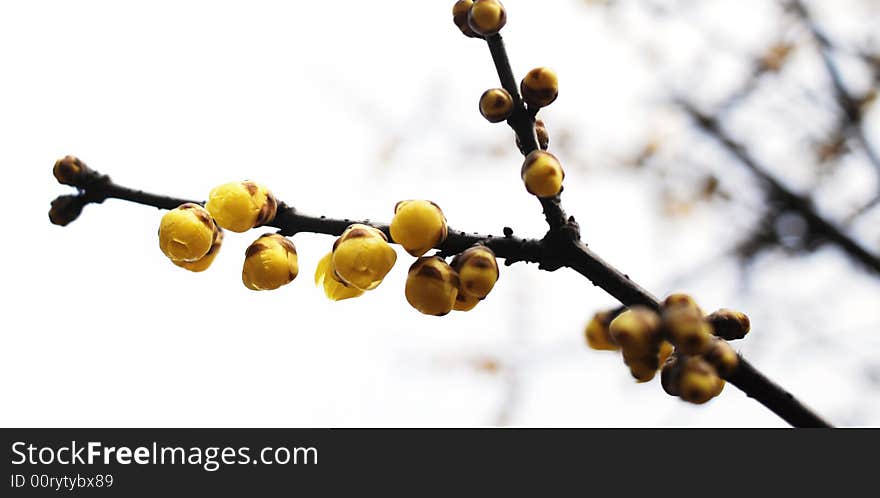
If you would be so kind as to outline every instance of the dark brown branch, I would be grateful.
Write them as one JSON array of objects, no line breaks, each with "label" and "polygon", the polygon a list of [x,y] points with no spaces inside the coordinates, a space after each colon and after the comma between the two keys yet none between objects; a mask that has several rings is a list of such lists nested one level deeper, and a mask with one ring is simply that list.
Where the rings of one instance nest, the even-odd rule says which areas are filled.
[{"label": "dark brown branch", "polygon": [[538,144],[534,126],[534,116],[528,112],[519,92],[519,87],[511,67],[501,35],[497,34],[486,39],[502,87],[512,96],[514,105],[511,115],[507,121],[518,137],[522,154],[526,155],[533,151],[538,149]]},{"label": "dark brown branch", "polygon": [[679,105],[692,118],[699,128],[721,145],[765,185],[773,199],[778,201],[787,208],[799,214],[807,223],[811,232],[824,238],[838,246],[853,258],[875,272],[880,272],[880,258],[866,249],[833,222],[820,215],[809,198],[794,192],[777,179],[755,158],[749,153],[747,149],[724,131],[717,119],[702,112],[688,102],[679,101]]},{"label": "dark brown branch", "polygon": [[[538,263],[552,258],[547,258],[545,245],[541,240],[519,238],[507,233],[502,236],[468,233],[450,228],[447,239],[436,247],[441,253],[449,255],[457,254],[475,244],[480,243],[490,247],[496,255],[511,264],[515,262],[533,262]],[[340,236],[352,223],[364,223],[378,228],[393,242],[388,225],[367,220],[347,219],[335,219],[322,216],[312,216],[301,214],[294,208],[282,202],[273,221],[264,226],[276,228],[281,235],[290,236],[303,232]],[[88,203],[100,203],[107,199],[118,199],[169,210],[188,202],[205,205],[203,201],[163,196],[121,186],[111,181],[109,177],[101,175],[102,181],[92,183],[81,190],[81,197]]]},{"label": "dark brown branch", "polygon": [[[740,356],[737,369],[725,379],[749,396],[768,408],[794,427],[833,427],[829,423],[803,404],[789,392],[765,376],[744,358]],[[606,263],[581,243],[576,247],[576,255],[572,256],[569,266],[627,306],[642,305],[659,311],[661,304],[653,295],[632,281],[628,277]]]},{"label": "dark brown branch", "polygon": [[806,26],[812,36],[819,46],[819,53],[832,84],[836,100],[844,114],[846,129],[851,130],[861,145],[868,160],[877,172],[880,173],[880,155],[866,135],[863,124],[862,100],[854,96],[845,85],[842,75],[834,59],[833,53],[835,48],[830,39],[817,24],[801,0],[792,0],[789,5]]},{"label": "dark brown branch", "polygon": [[[535,128],[535,114],[527,109],[520,95],[518,84],[511,67],[501,35],[497,34],[486,39],[502,87],[509,92],[513,99],[514,105],[512,113],[507,122],[516,134],[521,153],[525,156],[539,148]],[[564,211],[561,207],[559,195],[551,198],[539,198],[544,214],[551,231],[562,229],[569,221]]]},{"label": "dark brown branch", "polygon": [[725,379],[735,385],[749,396],[765,406],[774,406],[783,409],[785,413],[775,412],[794,427],[815,428],[826,428],[832,426],[801,403],[790,393],[765,376],[752,365],[740,356],[737,369]]},{"label": "dark brown branch", "polygon": [[644,305],[659,311],[659,302],[656,297],[633,281],[626,275],[607,263],[586,246],[583,242],[577,241],[572,247],[567,266],[589,279],[594,285],[600,287],[616,299],[627,306]]}]

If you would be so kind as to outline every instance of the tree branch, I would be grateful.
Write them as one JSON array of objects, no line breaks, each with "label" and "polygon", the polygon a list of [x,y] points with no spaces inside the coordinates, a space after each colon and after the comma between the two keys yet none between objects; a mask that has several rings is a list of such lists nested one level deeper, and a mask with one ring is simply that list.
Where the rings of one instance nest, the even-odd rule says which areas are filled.
[{"label": "tree branch", "polygon": [[[539,148],[535,128],[535,113],[527,109],[520,95],[519,88],[510,63],[503,40],[500,33],[486,38],[501,85],[513,98],[513,110],[507,122],[516,134],[521,153],[525,156]],[[547,222],[551,231],[561,230],[569,221],[560,203],[560,195],[550,198],[539,198]]]},{"label": "tree branch", "polygon": [[[537,239],[525,239],[513,236],[512,231],[506,229],[504,235],[500,236],[488,234],[468,233],[450,228],[447,239],[436,247],[441,253],[450,255],[457,254],[475,244],[481,243],[492,249],[496,256],[505,260],[509,264],[516,262],[525,262],[538,263],[551,259],[545,254],[547,250],[544,243]],[[363,223],[379,229],[393,242],[388,225],[367,220],[347,219],[335,219],[324,216],[311,216],[299,213],[296,209],[280,201],[274,220],[264,226],[278,229],[278,233],[289,237],[302,232],[340,236],[352,223]],[[173,209],[184,203],[194,203],[204,205],[204,201],[178,198],[150,193],[122,186],[115,183],[109,177],[95,172],[96,181],[86,181],[81,184],[79,197],[86,203],[101,203],[107,199],[117,199],[167,210]]]},{"label": "tree branch", "polygon": [[846,127],[852,131],[861,145],[869,162],[873,166],[877,173],[880,173],[880,155],[866,135],[863,125],[862,99],[857,98],[847,89],[840,71],[835,61],[832,53],[835,48],[832,42],[815,21],[801,0],[791,0],[789,4],[791,8],[798,16],[806,26],[812,36],[819,46],[819,52],[833,87],[835,98],[844,114]]},{"label": "tree branch", "polygon": [[[550,229],[542,239],[525,239],[513,237],[511,229],[505,228],[503,237],[468,233],[450,229],[448,238],[436,246],[442,256],[456,254],[476,243],[484,243],[509,264],[520,261],[538,263],[540,268],[551,272],[564,266],[573,269],[626,305],[645,305],[659,311],[661,305],[654,296],[595,254],[581,241],[579,228],[573,217],[566,217],[558,195],[552,198],[542,198],[541,203]],[[765,377],[741,357],[736,371],[727,376],[727,380],[792,425],[798,427],[830,427],[830,425],[782,388]],[[78,196],[61,196],[56,202],[63,198],[76,200],[82,206],[113,198],[165,209],[172,209],[191,200],[163,196],[123,187],[112,182],[108,176],[87,169],[88,174],[75,185],[79,191]],[[502,39],[498,34],[487,39],[502,85],[514,99],[515,107],[508,123],[517,135],[524,155],[537,149],[533,113],[523,105]],[[308,216],[299,213],[292,207],[281,202],[274,220],[266,225],[277,228],[281,234],[292,235],[301,232],[340,235],[355,220]],[[388,225],[368,221],[361,221],[380,229],[393,242]],[[75,219],[79,211],[64,219],[64,225]]]},{"label": "tree branch", "polygon": [[776,178],[748,152],[745,146],[735,140],[723,130],[717,119],[702,112],[688,102],[679,99],[678,104],[694,121],[701,130],[720,144],[763,183],[773,198],[779,201],[787,208],[798,213],[806,221],[812,232],[837,245],[853,258],[875,272],[880,273],[880,257],[870,252],[835,224],[818,213],[810,199],[791,190]]},{"label": "tree branch", "polygon": [[[565,266],[575,270],[627,306],[644,305],[656,310],[660,310],[660,303],[653,295],[595,254],[581,241],[579,228],[573,217],[567,217],[561,205],[561,197],[540,199],[550,229],[542,242],[548,245],[548,255],[552,255]],[[740,366],[727,380],[764,405],[792,425],[798,427],[830,427],[830,424],[802,404],[791,394],[767,378],[740,356]],[[535,114],[525,107],[520,96],[503,41],[499,33],[486,39],[502,86],[513,96],[514,108],[508,123],[517,136],[521,151],[525,156],[538,148],[535,132]],[[546,262],[539,267],[547,269]]]}]

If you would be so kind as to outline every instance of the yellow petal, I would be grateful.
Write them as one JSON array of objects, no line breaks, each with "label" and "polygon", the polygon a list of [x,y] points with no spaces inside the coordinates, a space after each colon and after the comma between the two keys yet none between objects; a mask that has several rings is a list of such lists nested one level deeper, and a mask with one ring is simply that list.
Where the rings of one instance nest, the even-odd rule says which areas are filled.
[{"label": "yellow petal", "polygon": [[337,279],[332,264],[332,252],[322,257],[317,266],[315,274],[315,282],[317,286],[322,286],[326,297],[335,301],[358,297],[364,293],[364,291],[347,285]]}]

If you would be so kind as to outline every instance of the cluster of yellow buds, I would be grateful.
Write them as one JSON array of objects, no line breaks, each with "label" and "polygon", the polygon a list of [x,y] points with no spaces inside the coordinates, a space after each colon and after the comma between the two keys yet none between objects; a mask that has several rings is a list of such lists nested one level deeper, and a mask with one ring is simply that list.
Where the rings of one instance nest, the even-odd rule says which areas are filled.
[{"label": "cluster of yellow buds", "polygon": [[452,311],[469,311],[488,295],[498,278],[499,272],[494,253],[487,246],[475,245],[453,258],[452,264],[447,264],[442,258],[435,256],[419,258],[410,268],[407,277],[405,293],[407,300],[412,307],[424,314],[442,316]]},{"label": "cluster of yellow buds", "polygon": [[[205,206],[193,203],[185,203],[167,212],[161,219],[158,233],[160,249],[175,265],[193,272],[201,272],[207,270],[215,259],[222,245],[224,228],[236,232],[241,232],[271,222],[277,212],[277,200],[266,187],[250,181],[225,183],[213,189]],[[242,274],[242,280],[246,287],[255,290],[275,289],[292,281],[298,271],[296,249],[288,239],[276,234],[266,234],[257,239],[246,251]],[[66,175],[81,169],[77,164],[66,159],[56,162],[56,174]]]},{"label": "cluster of yellow buds", "polygon": [[[523,101],[536,111],[553,103],[559,95],[558,75],[552,69],[545,67],[539,67],[530,70],[520,82],[520,90]],[[485,91],[480,97],[479,106],[481,114],[490,122],[495,123],[503,121],[510,117],[514,107],[513,98],[508,91],[502,88],[494,88]]]},{"label": "cluster of yellow buds", "polygon": [[[529,106],[529,111],[511,95],[516,89],[494,88],[485,91],[479,98],[479,109],[482,116],[490,122],[497,123],[510,119],[519,104],[521,113],[529,112],[527,119],[534,121],[534,131],[539,150],[532,151],[523,148],[517,135],[518,147],[527,155],[521,169],[521,176],[528,192],[538,197],[545,198],[554,197],[561,192],[564,172],[558,159],[546,151],[549,143],[549,137],[543,121],[534,117],[538,111],[554,102],[559,95],[559,85],[557,73],[548,67],[538,67],[529,71],[519,84],[522,101]],[[454,5],[452,11],[454,24],[468,37],[487,38],[495,35],[506,25],[506,11],[499,0],[459,0]]]},{"label": "cluster of yellow buds", "polygon": [[667,393],[693,403],[703,403],[719,395],[724,385],[724,378],[734,374],[740,358],[727,341],[744,337],[749,331],[750,325],[748,317],[744,313],[723,309],[706,316],[690,296],[683,294],[672,294],[663,301],[658,312],[643,306],[637,306],[597,312],[584,329],[587,344],[595,350],[621,351],[624,361],[637,381],[646,382],[654,378],[658,369],[662,367],[662,384]]},{"label": "cluster of yellow buds", "polygon": [[409,268],[404,295],[412,307],[424,314],[442,316],[452,311],[469,311],[488,295],[500,275],[494,253],[485,245],[476,245],[467,249],[454,258],[451,265],[438,256],[424,257],[425,253],[443,243],[448,235],[447,221],[439,205],[427,200],[408,200],[397,203],[389,229],[392,239],[411,255],[418,258]]},{"label": "cluster of yellow buds", "polygon": [[[239,232],[270,222],[276,214],[277,202],[269,190],[253,182],[245,181],[224,184],[212,190],[206,207],[193,203],[186,203],[171,210],[162,217],[159,230],[160,249],[175,265],[194,272],[206,271],[216,258],[223,241],[223,228]],[[242,272],[242,283],[251,290],[269,290],[276,289],[292,281],[298,273],[298,265],[296,249],[290,240],[278,234],[263,234],[246,249]]]},{"label": "cluster of yellow buds", "polygon": [[[448,235],[447,221],[439,205],[427,200],[407,200],[396,203],[392,221],[386,232],[366,224],[356,223],[349,225],[333,243],[332,250],[320,259],[315,270],[315,281],[329,299],[336,301],[358,297],[378,287],[396,263],[397,253],[389,243],[389,237],[417,260],[410,268],[406,283],[405,294],[407,301],[421,313],[443,316],[453,310],[469,311],[488,295],[500,275],[494,251],[480,243],[454,256],[451,265],[439,256],[426,257],[425,253],[443,243]],[[223,242],[223,228],[239,232],[270,223],[277,214],[278,203],[269,189],[257,183],[246,181],[223,184],[213,189],[205,206],[194,203],[186,203],[166,213],[160,222],[159,235],[160,249],[175,265],[197,273],[208,269],[216,257]],[[247,248],[242,269],[242,283],[250,290],[273,290],[292,282],[298,274],[298,254],[293,242],[276,232],[262,235]],[[54,168],[63,175],[76,174],[78,162],[64,159]]]},{"label": "cluster of yellow buds", "polygon": [[719,395],[724,387],[724,378],[731,375],[736,370],[739,360],[738,355],[725,339],[729,340],[742,338],[748,333],[750,326],[748,317],[742,313],[724,309],[706,316],[692,297],[685,294],[671,294],[662,303],[664,328],[669,339],[676,347],[676,355],[664,364],[661,378],[664,389],[667,393],[692,403],[702,404]]},{"label": "cluster of yellow buds", "polygon": [[[176,265],[192,271],[204,271],[209,267],[217,255],[223,239],[221,227],[236,232],[242,232],[271,222],[277,214],[278,203],[269,189],[252,181],[227,183],[212,189],[205,207],[188,202],[163,215],[159,231],[160,248]],[[316,283],[323,286],[328,297],[337,300],[355,297],[378,286],[396,262],[396,252],[389,246],[385,234],[373,227],[354,223],[334,243],[333,250],[320,260],[316,274]],[[298,273],[298,257],[296,248],[290,240],[280,234],[268,233],[259,237],[247,248],[242,269],[242,283],[250,290],[271,290],[279,288],[293,281]]]}]

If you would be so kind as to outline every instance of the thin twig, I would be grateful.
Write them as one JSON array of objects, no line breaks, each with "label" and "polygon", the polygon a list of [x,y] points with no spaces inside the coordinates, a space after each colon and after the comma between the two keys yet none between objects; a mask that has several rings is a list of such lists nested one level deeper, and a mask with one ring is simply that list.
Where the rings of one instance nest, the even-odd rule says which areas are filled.
[{"label": "thin twig", "polygon": [[[475,244],[482,244],[491,248],[496,255],[511,264],[515,262],[527,262],[538,263],[550,259],[545,254],[544,244],[540,240],[515,237],[508,231],[502,236],[488,234],[468,233],[450,228],[447,239],[436,247],[442,254],[457,254]],[[266,227],[277,228],[280,235],[291,236],[302,232],[340,236],[352,223],[363,223],[379,229],[392,241],[389,225],[366,220],[346,219],[336,219],[323,216],[311,216],[299,213],[296,209],[282,202],[279,204],[276,216]],[[107,199],[118,199],[169,210],[187,202],[205,205],[203,201],[163,196],[121,186],[111,181],[107,176],[101,175],[103,181],[95,182],[84,188],[82,195],[83,199],[90,203],[100,203]]]},{"label": "thin twig", "polygon": [[[535,115],[527,109],[520,95],[518,86],[508,58],[503,40],[499,33],[486,39],[502,86],[512,96],[514,104],[511,115],[507,121],[517,136],[521,152],[525,156],[539,148],[535,128]],[[552,232],[563,228],[568,222],[567,217],[560,203],[559,195],[549,198],[539,198],[548,224]]]},{"label": "thin twig", "polygon": [[863,124],[862,100],[854,96],[847,88],[833,55],[835,48],[830,39],[817,24],[801,0],[791,0],[789,5],[803,22],[819,46],[819,52],[833,87],[836,100],[844,113],[846,128],[851,130],[861,145],[868,160],[875,170],[880,174],[880,155],[866,135]]},{"label": "thin twig", "polygon": [[773,199],[779,201],[786,208],[798,213],[808,224],[812,233],[822,236],[842,249],[856,260],[875,272],[880,273],[880,256],[870,252],[833,222],[818,213],[811,199],[796,193],[787,187],[756,159],[749,152],[746,147],[732,138],[721,126],[716,118],[704,113],[687,101],[679,100],[678,104],[694,121],[700,129],[720,144],[765,185]]}]

